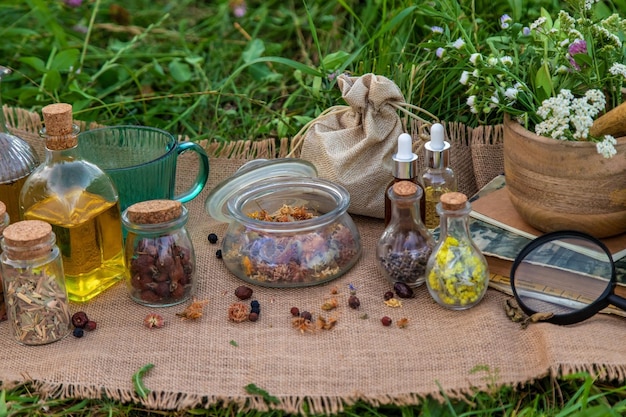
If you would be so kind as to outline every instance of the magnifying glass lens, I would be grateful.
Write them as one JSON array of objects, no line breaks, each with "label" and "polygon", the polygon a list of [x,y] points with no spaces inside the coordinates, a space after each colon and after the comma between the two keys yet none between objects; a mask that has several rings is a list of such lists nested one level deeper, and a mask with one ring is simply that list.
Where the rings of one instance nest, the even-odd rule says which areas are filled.
[{"label": "magnifying glass lens", "polygon": [[[512,284],[519,303],[532,312],[553,313],[555,317],[577,315],[590,306],[605,299],[611,289],[612,265],[611,259],[604,249],[592,240],[586,238],[569,236],[550,240],[534,245],[521,253],[521,258],[512,272]],[[597,311],[590,311],[590,317]]]}]

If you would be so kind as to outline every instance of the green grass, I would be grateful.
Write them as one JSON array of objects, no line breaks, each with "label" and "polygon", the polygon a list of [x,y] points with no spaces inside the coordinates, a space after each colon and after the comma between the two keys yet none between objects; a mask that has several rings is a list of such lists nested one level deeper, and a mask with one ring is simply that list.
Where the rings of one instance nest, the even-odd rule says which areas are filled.
[{"label": "green grass", "polygon": [[[232,6],[238,1],[180,0],[86,1],[78,8],[67,7],[62,0],[0,0],[0,63],[15,70],[1,85],[3,103],[39,112],[45,104],[60,101],[74,104],[75,118],[107,124],[135,124],[159,127],[198,140],[232,141],[290,137],[325,108],[343,103],[334,77],[345,70],[355,75],[372,72],[394,79],[410,103],[423,107],[445,120],[467,121],[456,68],[434,68],[433,53],[420,46],[431,36],[430,26],[439,23],[437,1],[432,9],[417,6],[413,0],[354,0],[320,1],[281,0],[249,1],[244,17],[235,17]],[[584,374],[554,380],[548,377],[521,387],[500,387],[459,400],[447,399],[442,403],[427,398],[421,405],[411,407],[350,405],[342,415],[453,416],[599,416],[620,415],[626,407],[626,387],[598,382]],[[246,415],[284,415],[280,412],[242,413],[228,406],[177,412],[148,411],[138,404],[122,404],[109,400],[39,400],[27,384],[0,391],[0,417],[41,415],[80,416]],[[542,6],[552,12],[561,8],[560,1],[476,0],[462,1],[465,23],[478,22],[483,31],[495,26],[503,13],[532,22]],[[604,1],[604,10],[626,10],[626,0]]]},{"label": "green grass", "polygon": [[[626,411],[626,389],[596,382],[588,374],[578,374],[555,380],[548,377],[515,389],[511,387],[495,388],[488,392],[479,392],[461,399],[451,399],[445,396],[442,402],[427,397],[418,406],[402,406],[384,405],[375,407],[363,402],[347,406],[339,416],[399,416],[403,417],[418,416],[454,416],[458,417],[481,416],[512,416],[599,417],[622,416]],[[144,417],[193,415],[198,416],[286,416],[284,412],[278,410],[267,412],[249,411],[245,413],[227,404],[212,405],[208,408],[199,408],[181,411],[169,411],[149,410],[138,404],[124,404],[110,400],[83,400],[75,399],[42,401],[30,391],[28,385],[22,385],[0,393],[0,416],[129,416]]]},{"label": "green grass", "polygon": [[[466,121],[458,69],[433,67],[433,53],[420,45],[432,36],[430,27],[441,22],[436,1],[432,9],[416,6],[411,0],[269,1],[249,2],[244,17],[236,18],[231,5],[243,0],[219,1],[181,0],[138,0],[122,3],[128,8],[123,10],[112,0],[85,1],[77,8],[67,7],[62,0],[27,0],[20,2],[1,0],[0,7],[0,51],[3,63],[16,71],[2,85],[4,103],[37,111],[44,105],[57,101],[73,103],[76,118],[108,124],[140,124],[158,127],[196,139],[224,140],[290,137],[323,109],[342,102],[334,76],[345,71],[358,75],[371,71],[392,78],[412,104],[423,106],[445,120]],[[528,21],[538,16],[540,4],[552,10],[560,8],[558,1],[538,1],[475,0],[463,2],[464,23],[476,21],[485,31],[497,25],[501,14],[513,11]]]}]

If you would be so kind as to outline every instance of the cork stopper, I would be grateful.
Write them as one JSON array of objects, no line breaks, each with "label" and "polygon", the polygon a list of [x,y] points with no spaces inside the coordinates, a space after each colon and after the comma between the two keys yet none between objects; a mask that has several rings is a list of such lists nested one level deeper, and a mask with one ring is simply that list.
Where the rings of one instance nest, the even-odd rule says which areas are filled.
[{"label": "cork stopper", "polygon": [[394,193],[399,196],[404,197],[414,195],[417,191],[417,185],[410,181],[399,181],[394,184],[392,188]]},{"label": "cork stopper", "polygon": [[182,205],[179,201],[171,200],[151,200],[134,204],[127,208],[126,213],[129,221],[138,224],[156,224],[165,223],[180,217],[182,213]]},{"label": "cork stopper", "polygon": [[43,107],[42,111],[45,125],[46,145],[50,150],[61,150],[70,148],[77,145],[77,137],[73,123],[72,112],[72,105],[64,103],[55,103]]},{"label": "cork stopper", "polygon": [[448,210],[457,210],[462,209],[465,207],[468,200],[467,196],[465,194],[458,192],[448,192],[450,193],[445,193],[440,197],[440,201],[443,209]]},{"label": "cork stopper", "polygon": [[51,225],[43,221],[37,220],[26,220],[14,223],[5,228],[3,232],[4,244],[7,253],[10,258],[20,260],[31,259],[47,254],[51,249],[51,241],[52,229]]},{"label": "cork stopper", "polygon": [[0,201],[0,222],[2,217],[3,218],[7,211],[6,208],[6,206],[4,202]]}]

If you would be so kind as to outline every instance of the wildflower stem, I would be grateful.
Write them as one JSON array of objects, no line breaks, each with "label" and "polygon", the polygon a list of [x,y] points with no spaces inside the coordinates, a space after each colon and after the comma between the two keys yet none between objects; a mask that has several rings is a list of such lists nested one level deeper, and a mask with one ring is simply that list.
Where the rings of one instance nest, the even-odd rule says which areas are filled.
[{"label": "wildflower stem", "polygon": [[95,20],[99,10],[101,0],[96,0],[90,19],[82,50],[78,68],[78,71],[82,70],[82,69],[87,52],[87,49],[90,41],[90,37],[95,23]]}]

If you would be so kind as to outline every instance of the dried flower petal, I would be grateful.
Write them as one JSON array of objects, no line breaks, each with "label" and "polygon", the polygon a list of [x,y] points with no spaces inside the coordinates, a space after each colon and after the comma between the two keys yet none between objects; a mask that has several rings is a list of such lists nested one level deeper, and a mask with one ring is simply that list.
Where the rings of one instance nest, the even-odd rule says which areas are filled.
[{"label": "dried flower petal", "polygon": [[392,299],[386,300],[384,302],[387,306],[395,308],[400,307],[402,306],[402,302],[399,300],[395,298],[390,298]]},{"label": "dried flower petal", "polygon": [[228,309],[228,316],[229,320],[239,323],[244,321],[248,319],[249,311],[247,305],[237,302],[230,305]]},{"label": "dried flower petal", "polygon": [[149,313],[144,319],[144,325],[149,328],[160,328],[164,326],[164,320],[162,316],[158,314],[154,313]]},{"label": "dried flower petal", "polygon": [[197,319],[203,316],[203,308],[208,302],[207,300],[199,301],[194,300],[184,311],[180,313],[176,313],[176,316],[181,317],[183,320],[188,319]]}]

